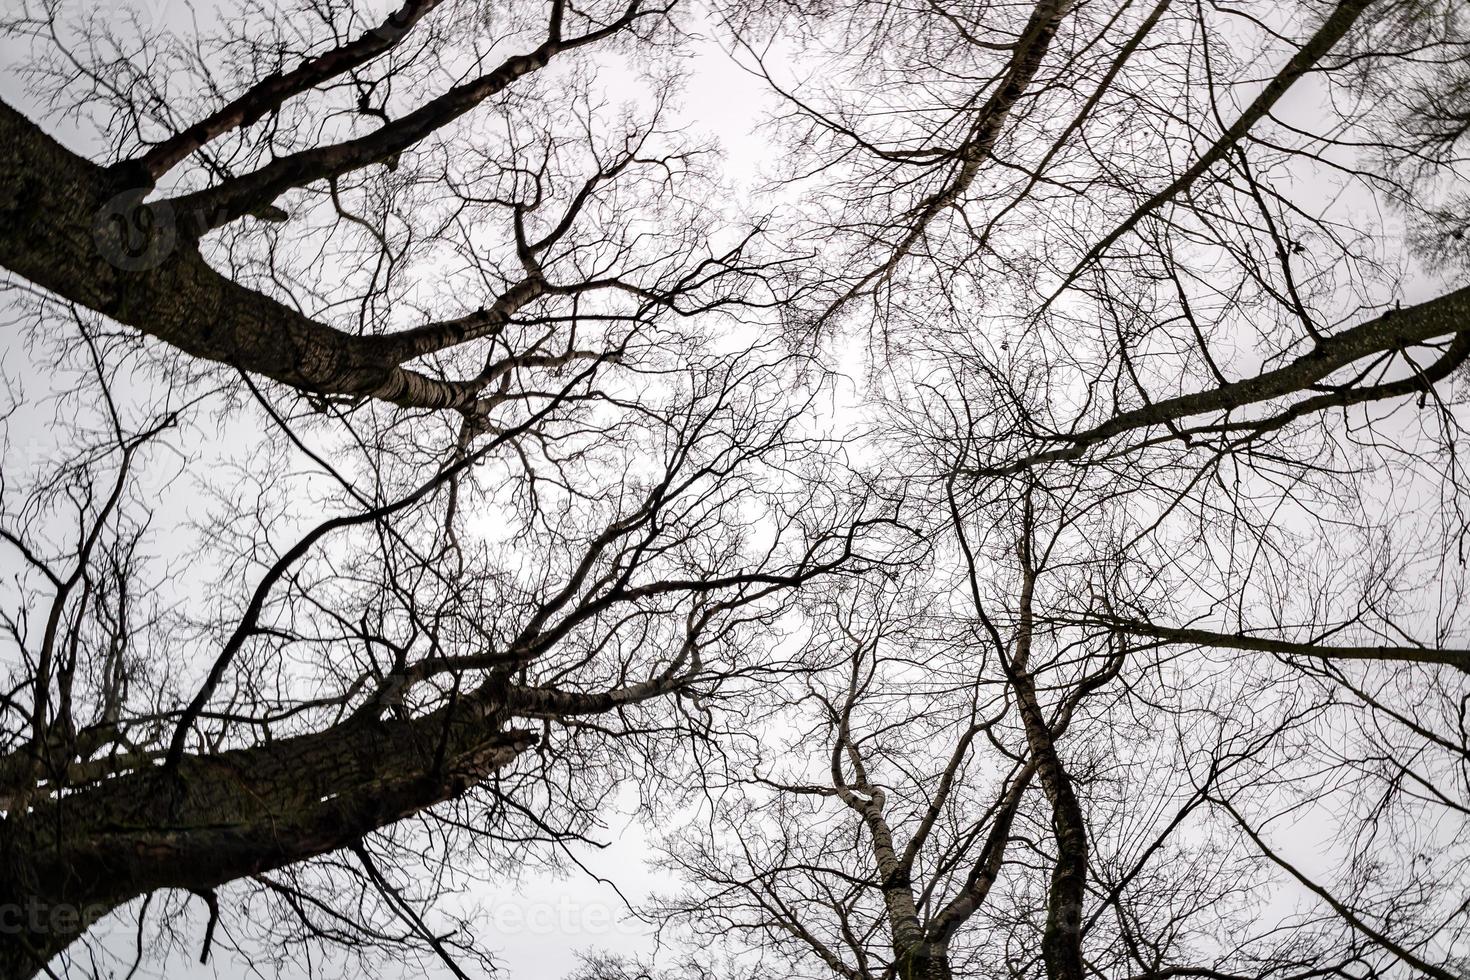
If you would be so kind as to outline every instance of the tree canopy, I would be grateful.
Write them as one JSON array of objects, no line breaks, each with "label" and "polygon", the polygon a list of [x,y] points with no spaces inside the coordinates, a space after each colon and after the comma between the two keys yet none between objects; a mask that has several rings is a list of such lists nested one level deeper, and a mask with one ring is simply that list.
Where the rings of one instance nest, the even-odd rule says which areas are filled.
[{"label": "tree canopy", "polygon": [[[830,980],[1387,980],[1470,976],[1470,496],[1463,424],[1470,414],[1470,8],[1458,0],[825,0],[815,3],[648,0],[232,0],[105,5],[13,0],[0,19],[8,66],[0,109],[0,253],[7,323],[0,369],[0,977],[132,975],[235,953],[264,975],[325,976],[360,968],[457,977],[497,975],[495,931],[465,895],[555,867],[629,799],[673,888],[639,905],[660,939],[645,957],[586,950],[580,980],[796,977]],[[721,123],[733,107],[700,79],[738,76],[762,101],[753,135]],[[732,164],[731,141],[761,149],[759,167]]]}]

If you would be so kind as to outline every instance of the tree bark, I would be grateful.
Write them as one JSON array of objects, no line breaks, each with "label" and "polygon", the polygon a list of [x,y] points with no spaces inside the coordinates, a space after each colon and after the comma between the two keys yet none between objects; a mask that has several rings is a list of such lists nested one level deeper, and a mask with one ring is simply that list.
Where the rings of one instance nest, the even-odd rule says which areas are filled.
[{"label": "tree bark", "polygon": [[924,943],[901,954],[896,961],[894,972],[896,980],[951,980],[952,974],[948,959],[948,950],[944,946],[931,943]]},{"label": "tree bark", "polygon": [[196,247],[188,215],[167,205],[142,203],[151,185],[144,175],[99,166],[71,152],[6,103],[0,106],[0,265],[67,300],[123,323],[196,357],[255,373],[302,390],[351,398],[374,398],[411,408],[464,408],[475,401],[476,387],[434,379],[401,366],[395,338],[354,336],[312,319],[275,300],[221,276],[206,263]]},{"label": "tree bark", "polygon": [[[1058,854],[1052,871],[1042,949],[1048,980],[1084,980],[1086,971],[1081,949],[1089,845],[1087,840],[1085,819],[1071,779],[1058,752],[1054,735],[1041,709],[1029,664],[1034,624],[1032,603],[1037,572],[1031,567],[1029,547],[1023,545],[1021,550],[1024,573],[1020,599],[1020,616],[1014,652],[1008,671],[1036,772],[1052,809],[1052,826]],[[1027,528],[1031,522],[1028,507]]]},{"label": "tree bark", "polygon": [[176,770],[157,765],[36,802],[27,813],[12,813],[0,826],[0,907],[9,913],[0,924],[0,978],[30,978],[102,915],[147,892],[170,887],[202,891],[345,847],[372,831],[460,794],[510,763],[536,741],[530,732],[506,728],[504,712],[479,701],[463,701],[420,718],[390,721],[350,720],[320,732],[206,756],[184,756]]}]

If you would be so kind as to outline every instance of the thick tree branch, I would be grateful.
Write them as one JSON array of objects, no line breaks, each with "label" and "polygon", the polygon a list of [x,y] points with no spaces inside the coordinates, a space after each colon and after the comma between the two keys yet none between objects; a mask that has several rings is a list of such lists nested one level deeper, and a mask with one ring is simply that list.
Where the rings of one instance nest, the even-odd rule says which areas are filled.
[{"label": "thick tree branch", "polygon": [[1129,635],[1152,638],[1164,643],[1310,657],[1328,660],[1381,660],[1449,665],[1470,672],[1470,650],[1394,645],[1331,645],[1314,641],[1291,641],[1244,633],[1228,633],[1189,627],[1162,626],[1139,620],[1111,617],[1088,616],[1065,620],[1085,627],[1092,626]]},{"label": "thick tree branch", "polygon": [[529,732],[506,729],[503,708],[488,696],[461,700],[421,718],[389,722],[351,721],[306,735],[206,756],[184,756],[177,768],[146,767],[36,805],[27,813],[11,813],[0,827],[0,858],[4,861],[3,900],[47,914],[58,908],[82,911],[73,928],[31,936],[6,930],[0,937],[0,976],[28,977],[101,915],[136,896],[159,888],[208,889],[348,846],[367,833],[460,794],[510,763],[536,741]]},{"label": "thick tree branch", "polygon": [[626,28],[648,13],[640,0],[634,0],[622,15],[611,23],[576,37],[563,39],[555,32],[537,47],[504,60],[495,70],[454,88],[370,134],[333,145],[315,147],[275,159],[252,173],[232,178],[217,185],[167,202],[180,216],[186,231],[195,238],[273,202],[284,191],[320,180],[334,178],[394,156],[467,113],[519,79],[545,67],[555,55],[598,42]]},{"label": "thick tree branch", "polygon": [[1213,166],[1226,158],[1253,127],[1270,113],[1272,108],[1300,78],[1315,67],[1349,31],[1374,0],[1342,0],[1301,48],[1293,55],[1245,110],[1193,164],[1165,187],[1148,198],[1126,219],[1092,246],[1076,264],[1053,294],[1053,299],[1075,282],[1082,272],[1153,211],[1186,190]]},{"label": "thick tree branch", "polygon": [[308,59],[291,71],[271,75],[251,86],[246,92],[185,130],[163,141],[132,162],[139,166],[155,181],[188,156],[222,134],[252,125],[293,97],[365,64],[394,47],[420,19],[440,4],[443,0],[404,0],[401,7],[380,24],[350,42]]},{"label": "thick tree branch", "polygon": [[1013,475],[1038,464],[1079,459],[1090,448],[1137,429],[1183,421],[1196,416],[1227,412],[1270,400],[1317,389],[1332,373],[1371,355],[1391,352],[1453,334],[1454,339],[1434,365],[1398,381],[1363,387],[1350,386],[1318,393],[1261,420],[1221,423],[1199,431],[1245,428],[1272,428],[1303,415],[1326,408],[1402,396],[1420,390],[1444,377],[1470,357],[1470,287],[1464,287],[1414,306],[1393,310],[1321,341],[1313,349],[1281,367],[1212,389],[1164,399],[1125,411],[1089,429],[1046,437],[1070,444],[1064,448],[1035,453],[1001,466],[973,468],[972,474],[984,476]]}]

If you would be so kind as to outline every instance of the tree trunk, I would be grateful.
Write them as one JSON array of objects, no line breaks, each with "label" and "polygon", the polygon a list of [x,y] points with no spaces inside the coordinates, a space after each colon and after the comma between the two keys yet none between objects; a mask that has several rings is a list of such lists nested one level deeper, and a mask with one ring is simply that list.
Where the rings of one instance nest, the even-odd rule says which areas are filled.
[{"label": "tree trunk", "polygon": [[948,959],[947,946],[931,943],[923,943],[908,950],[899,957],[895,965],[895,980],[951,980],[952,976]]},{"label": "tree trunk", "polygon": [[505,717],[478,704],[461,704],[417,719],[348,721],[320,732],[206,756],[185,756],[173,772],[159,765],[37,801],[27,813],[9,815],[0,828],[0,979],[29,978],[101,916],[147,891],[169,888],[204,890],[338,849],[410,814],[459,795],[535,743],[530,732],[503,729]]}]

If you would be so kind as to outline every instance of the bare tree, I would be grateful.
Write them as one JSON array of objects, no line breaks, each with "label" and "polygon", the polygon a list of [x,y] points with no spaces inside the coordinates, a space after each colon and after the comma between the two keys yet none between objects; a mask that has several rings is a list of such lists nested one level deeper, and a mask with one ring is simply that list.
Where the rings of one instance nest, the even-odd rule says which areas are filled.
[{"label": "bare tree", "polygon": [[[104,914],[136,922],[138,953],[184,903],[203,910],[202,954],[258,928],[286,955],[421,956],[460,976],[489,957],[443,901],[477,870],[507,869],[585,832],[617,786],[637,783],[647,816],[697,815],[665,848],[690,889],[657,910],[687,939],[674,966],[593,956],[584,975],[1271,979],[1458,977],[1470,960],[1470,808],[1462,386],[1470,345],[1466,267],[1467,12],[1452,0],[893,2],[727,5],[409,2],[384,17],[350,3],[242,4],[238,18],[162,24],[41,1],[4,20],[26,88],[0,110],[0,247],[17,328],[1,531],[19,570],[6,589],[1,908],[25,908],[36,924],[0,937],[5,972],[32,976],[65,948],[70,969],[106,973],[116,944],[70,944]],[[715,29],[772,89],[781,153],[770,205],[727,206],[711,148],[681,132],[677,64],[693,29]],[[827,366],[863,345],[867,398],[853,418],[831,418]],[[49,408],[55,437],[39,446],[16,436]],[[621,108],[598,72],[640,79]]]},{"label": "bare tree", "polygon": [[[896,4],[874,0],[800,11],[778,4],[728,13],[744,57],[780,92],[793,158],[784,183],[805,193],[805,238],[841,258],[789,310],[788,323],[821,343],[866,334],[872,356],[875,480],[934,542],[928,574],[901,586],[837,591],[824,600],[806,651],[819,679],[777,700],[768,735],[783,751],[748,752],[737,787],[668,848],[691,888],[662,909],[669,923],[772,959],[772,970],[804,976],[1290,977],[1461,976],[1467,962],[1465,671],[1461,380],[1470,342],[1463,240],[1466,23],[1461,8],[1436,4]],[[775,53],[794,43],[822,72],[789,72]]]},{"label": "bare tree", "polygon": [[[214,897],[215,888],[246,877],[295,908],[307,928],[325,886],[297,864],[347,848],[363,860],[354,884],[370,891],[389,887],[375,861],[431,861],[432,853],[485,849],[503,862],[519,840],[555,840],[582,830],[618,777],[617,753],[655,753],[702,727],[696,701],[705,687],[760,663],[761,631],[781,616],[790,588],[852,561],[856,539],[839,498],[824,506],[780,483],[809,468],[811,451],[773,395],[782,366],[753,354],[662,379],[668,401],[645,395],[625,421],[547,429],[536,416],[427,471],[376,449],[330,463],[265,402],[235,420],[285,425],[297,458],[320,464],[300,479],[247,468],[199,539],[205,555],[218,555],[217,602],[170,586],[190,560],[153,570],[144,551],[159,515],[148,498],[143,461],[184,414],[178,407],[138,425],[99,387],[115,428],[7,492],[6,539],[25,559],[5,621],[18,656],[7,693],[6,902],[41,924],[7,936],[7,969],[19,976],[37,970],[98,916],[163,888]],[[312,493],[329,516],[305,520],[293,500]],[[347,920],[332,928],[344,943],[379,926]],[[412,920],[404,939],[439,948],[440,940]],[[622,732],[631,742],[624,750],[579,747]],[[771,524],[757,539],[737,530],[754,515]],[[648,701],[692,697],[650,710]],[[316,872],[340,878],[333,860]]]},{"label": "bare tree", "polygon": [[[691,886],[657,910],[674,934],[761,958],[765,971],[809,977],[891,978],[971,976],[1272,977],[1395,975],[1405,964],[1427,976],[1452,977],[1463,928],[1464,821],[1457,797],[1465,743],[1453,720],[1464,690],[1447,667],[1412,678],[1345,666],[1363,654],[1301,643],[1281,659],[1221,642],[1150,637],[1100,621],[1108,608],[1165,613],[1168,575],[1119,545],[1118,525],[1131,523],[1112,498],[1084,501],[1034,485],[1015,498],[967,493],[954,468],[938,485],[933,556],[921,575],[828,593],[810,606],[806,685],[748,692],[764,724],[741,741],[728,792],[716,795],[709,814],[667,841],[667,861]],[[1339,877],[1324,879],[1301,871],[1304,855],[1327,842],[1346,858]],[[1272,846],[1258,827],[1286,826],[1286,846]],[[1297,889],[1308,898],[1297,908],[1281,905]],[[898,482],[912,502],[917,487],[911,475]],[[1418,825],[1438,830],[1429,851]],[[1095,619],[1065,611],[1097,607]]]},{"label": "bare tree", "polygon": [[[6,198],[1,236],[23,368],[13,381],[1,531],[16,570],[3,599],[7,646],[0,770],[3,929],[0,974],[30,977],[65,949],[69,970],[109,974],[131,950],[71,943],[116,910],[135,921],[139,945],[244,943],[255,955],[425,956],[456,975],[490,960],[468,919],[443,927],[435,901],[477,874],[585,833],[614,788],[687,751],[706,726],[700,702],[725,679],[755,669],[797,586],[856,566],[871,509],[846,494],[807,416],[824,374],[812,363],[744,330],[741,317],[771,302],[776,280],[746,254],[759,229],[718,223],[708,149],[665,130],[667,75],[656,65],[643,103],[611,109],[582,50],[611,44],[656,55],[678,40],[668,7],[410,2],[380,21],[349,4],[248,5],[237,22],[160,25],[42,2],[6,18],[40,121],[2,106]],[[69,150],[47,128],[80,117],[90,153]],[[168,927],[189,901],[208,912],[202,937]],[[49,405],[52,438],[34,435]]]}]

